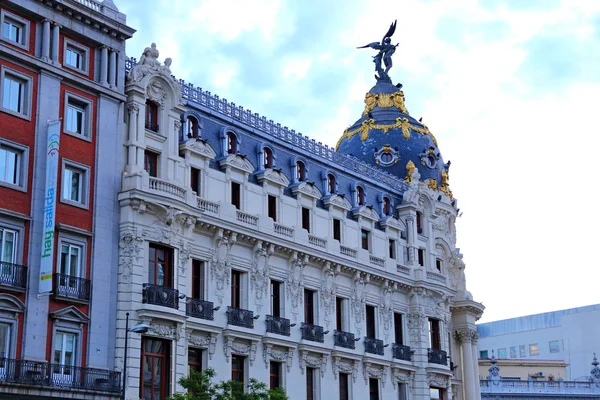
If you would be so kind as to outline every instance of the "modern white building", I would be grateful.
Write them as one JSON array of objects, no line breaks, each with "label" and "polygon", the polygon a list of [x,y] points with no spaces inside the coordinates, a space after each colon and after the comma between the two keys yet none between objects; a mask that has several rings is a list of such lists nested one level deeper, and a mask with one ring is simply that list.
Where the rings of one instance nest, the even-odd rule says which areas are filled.
[{"label": "modern white building", "polygon": [[[456,202],[448,187],[448,168],[429,129],[408,115],[402,90],[390,83],[380,82],[367,93],[365,113],[341,138],[337,151],[205,91],[176,80],[171,74],[171,59],[159,63],[155,45],[146,48],[140,60],[128,60],[126,131],[123,155],[126,160],[119,202],[121,208],[116,363],[123,366],[125,337],[128,333],[126,399],[157,400],[182,389],[177,382],[192,368],[213,367],[219,380],[256,378],[273,386],[283,386],[292,400],[343,399],[479,399],[476,320],[482,315],[483,306],[473,300],[465,285],[464,264],[455,243]],[[147,323],[150,329],[144,334],[125,332],[127,312],[132,324]]]}]

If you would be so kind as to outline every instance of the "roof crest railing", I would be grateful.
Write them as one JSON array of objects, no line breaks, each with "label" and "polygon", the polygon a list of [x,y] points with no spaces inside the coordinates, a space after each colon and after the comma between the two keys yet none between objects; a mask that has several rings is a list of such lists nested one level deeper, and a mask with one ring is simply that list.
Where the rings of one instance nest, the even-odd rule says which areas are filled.
[{"label": "roof crest railing", "polygon": [[[387,172],[378,169],[352,156],[336,152],[334,148],[315,140],[264,117],[227,100],[186,82],[179,79],[182,97],[188,101],[196,103],[253,127],[309,152],[317,156],[339,165],[343,169],[353,171],[372,179],[376,182],[386,185],[395,190],[402,191],[406,190],[407,184],[397,177]],[[127,74],[137,63],[137,59],[131,57],[126,59],[125,69]]]}]

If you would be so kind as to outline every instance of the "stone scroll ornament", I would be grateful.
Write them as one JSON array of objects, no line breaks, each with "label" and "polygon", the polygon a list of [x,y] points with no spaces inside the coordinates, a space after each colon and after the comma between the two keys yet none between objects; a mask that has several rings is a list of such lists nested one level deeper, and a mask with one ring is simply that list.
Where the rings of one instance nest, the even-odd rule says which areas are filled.
[{"label": "stone scroll ornament", "polygon": [[333,314],[335,305],[335,292],[336,288],[335,281],[336,277],[339,273],[339,267],[335,270],[328,261],[322,271],[321,287],[320,294],[326,328],[329,329],[331,325],[331,318]]},{"label": "stone scroll ornament", "polygon": [[[379,50],[378,54],[373,57],[373,61],[375,65],[375,69],[377,73],[375,77],[378,82],[383,82],[392,83],[391,79],[388,74],[393,65],[392,60],[392,55],[394,54],[398,44],[394,45],[391,42],[391,37],[394,33],[396,29],[396,25],[397,21],[394,21],[390,26],[387,32],[383,37],[382,42],[373,42],[363,46],[357,47],[360,49],[369,47],[375,50]],[[386,69],[382,69],[384,65]]]},{"label": "stone scroll ornament", "polygon": [[286,283],[288,301],[290,301],[293,320],[295,323],[298,319],[298,305],[303,301],[304,279],[304,269],[308,262],[308,256],[304,255],[300,255],[295,251],[290,259],[290,271]]},{"label": "stone scroll ornament", "polygon": [[390,330],[392,322],[393,311],[392,300],[392,295],[394,287],[387,279],[382,286],[381,289],[380,315],[383,323],[385,341],[387,342],[389,338]]},{"label": "stone scroll ornament", "polygon": [[133,264],[137,262],[140,258],[140,253],[143,247],[144,240],[138,233],[136,229],[126,230],[121,232],[119,243],[119,260],[121,279],[125,282],[129,282],[133,269]]},{"label": "stone scroll ornament", "polygon": [[267,294],[269,278],[269,260],[274,251],[274,245],[258,241],[254,249],[254,255],[251,272],[251,283],[255,298],[255,303],[257,307],[257,312],[260,313],[262,308],[264,298]]},{"label": "stone scroll ornament", "polygon": [[365,292],[366,288],[367,280],[361,272],[357,271],[354,276],[351,297],[351,307],[355,322],[355,329],[359,336],[361,336],[362,327],[362,323],[365,317]]},{"label": "stone scroll ornament", "polygon": [[225,234],[223,230],[219,230],[215,238],[211,263],[211,272],[212,278],[216,284],[216,295],[219,305],[223,305],[224,295],[224,289],[226,285],[229,285],[230,279],[230,273],[231,257],[230,250],[236,240],[236,234],[234,233]]}]

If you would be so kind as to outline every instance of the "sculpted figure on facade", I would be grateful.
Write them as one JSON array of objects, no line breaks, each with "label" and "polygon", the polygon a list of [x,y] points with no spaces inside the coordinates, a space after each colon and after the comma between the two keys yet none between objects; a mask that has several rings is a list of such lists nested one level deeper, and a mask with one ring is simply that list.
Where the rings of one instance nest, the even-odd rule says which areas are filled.
[{"label": "sculpted figure on facade", "polygon": [[231,233],[225,234],[223,230],[219,230],[216,235],[211,262],[211,272],[212,278],[216,284],[216,294],[219,304],[223,304],[224,294],[224,287],[230,283],[230,262],[231,258],[230,251],[236,240],[236,233]]},{"label": "sculpted figure on facade", "polygon": [[287,296],[290,301],[292,314],[294,322],[298,320],[298,309],[299,303],[303,300],[304,280],[304,269],[307,264],[309,258],[305,255],[300,255],[295,251],[290,259],[290,270],[286,284],[287,290]]},{"label": "sculpted figure on facade", "polygon": [[365,316],[365,293],[367,281],[364,275],[359,271],[354,274],[351,298],[351,307],[355,322],[355,328],[359,336],[361,335],[362,326],[362,322]]},{"label": "sculpted figure on facade", "polygon": [[252,265],[250,278],[255,297],[255,303],[257,307],[257,312],[260,313],[263,304],[263,300],[267,293],[269,277],[269,259],[274,251],[274,246],[271,244],[261,242],[263,241],[258,241],[254,250],[254,256]]},{"label": "sculpted figure on facade", "polygon": [[393,286],[387,279],[382,286],[381,289],[380,315],[383,323],[385,341],[387,342],[389,337],[392,320],[393,311],[392,300]]},{"label": "sculpted figure on facade", "polygon": [[146,47],[137,64],[131,68],[127,79],[131,82],[140,82],[147,74],[154,72],[162,73],[168,76],[171,75],[170,67],[173,59],[167,58],[165,61],[165,65],[161,66],[161,63],[158,61],[159,53],[154,42],[150,47]]},{"label": "sculpted figure on facade", "polygon": [[140,258],[140,253],[143,247],[144,240],[137,232],[136,228],[123,230],[121,233],[119,243],[119,260],[121,277],[124,282],[128,282],[131,276],[133,268],[133,264],[137,262]]},{"label": "sculpted figure on facade", "polygon": [[331,317],[334,311],[335,303],[335,279],[339,271],[332,268],[328,261],[322,271],[321,285],[321,289],[320,294],[322,307],[324,311],[324,316],[325,324],[326,328],[329,328],[331,324]]},{"label": "sculpted figure on facade", "polygon": [[185,276],[186,274],[188,264],[191,257],[191,248],[190,244],[186,241],[182,239],[179,249],[179,255],[178,259],[179,263],[179,269],[182,276]]}]

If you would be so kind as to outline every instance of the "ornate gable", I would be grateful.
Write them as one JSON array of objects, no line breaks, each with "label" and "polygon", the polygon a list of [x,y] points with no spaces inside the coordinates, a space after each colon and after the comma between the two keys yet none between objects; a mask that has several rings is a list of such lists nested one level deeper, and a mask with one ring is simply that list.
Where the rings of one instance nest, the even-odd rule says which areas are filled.
[{"label": "ornate gable", "polygon": [[71,322],[81,324],[88,323],[89,319],[86,315],[74,306],[69,306],[57,310],[51,313],[50,314],[53,319]]},{"label": "ornate gable", "polygon": [[216,153],[210,145],[205,140],[198,138],[192,138],[181,144],[179,147],[180,152],[183,151],[187,151],[202,158],[211,160],[216,157]]},{"label": "ornate gable", "polygon": [[291,188],[293,194],[295,195],[302,194],[315,199],[316,200],[322,198],[322,193],[313,183],[309,182],[300,182],[299,184]]},{"label": "ornate gable", "polygon": [[371,220],[372,222],[376,222],[379,220],[379,216],[375,210],[370,206],[361,206],[353,211],[353,216],[356,218],[362,217]]},{"label": "ornate gable", "polygon": [[288,178],[282,173],[280,169],[269,168],[256,175],[258,182],[262,182],[267,181],[277,186],[285,187],[289,186],[290,182]]},{"label": "ornate gable", "polygon": [[327,207],[336,207],[341,209],[345,211],[349,211],[352,207],[350,203],[346,198],[345,196],[337,194],[335,194],[330,196],[323,200],[324,205]]},{"label": "ornate gable", "polygon": [[223,168],[233,168],[245,173],[250,174],[254,172],[254,167],[251,162],[247,158],[247,157],[241,154],[229,154],[228,156],[220,160],[219,161],[219,165]]}]

